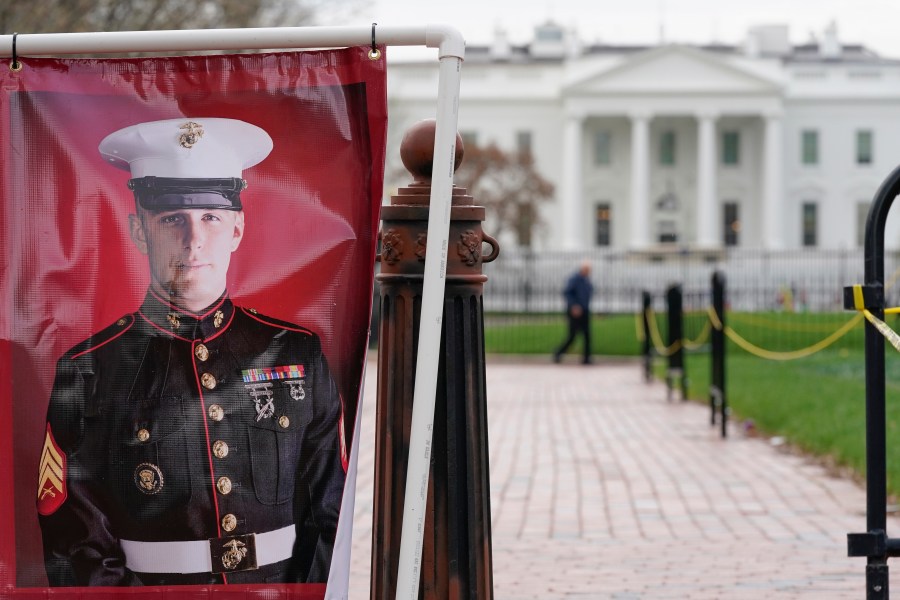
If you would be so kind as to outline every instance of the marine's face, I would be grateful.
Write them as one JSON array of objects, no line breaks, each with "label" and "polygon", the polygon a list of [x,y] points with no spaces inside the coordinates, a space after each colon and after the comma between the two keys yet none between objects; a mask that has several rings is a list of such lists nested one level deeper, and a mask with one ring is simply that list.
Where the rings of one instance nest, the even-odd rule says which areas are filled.
[{"label": "marine's face", "polygon": [[209,306],[225,291],[227,274],[231,253],[237,249],[243,236],[244,224],[244,212],[215,209],[179,209],[155,212],[139,209],[138,214],[130,217],[131,236],[139,250],[148,256],[151,273],[151,286],[154,291],[175,304],[190,311],[197,312]]}]

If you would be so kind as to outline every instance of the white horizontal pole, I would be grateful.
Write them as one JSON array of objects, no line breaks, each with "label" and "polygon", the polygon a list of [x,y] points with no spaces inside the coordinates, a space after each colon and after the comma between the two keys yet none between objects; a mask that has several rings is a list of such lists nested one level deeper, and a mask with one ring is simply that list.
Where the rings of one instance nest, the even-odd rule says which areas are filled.
[{"label": "white horizontal pole", "polygon": [[[175,52],[182,51],[317,48],[371,45],[373,28],[367,27],[282,27],[227,29],[62,33],[49,34],[20,32],[16,37],[16,54],[21,57],[31,56],[141,52]],[[439,57],[453,56],[463,59],[465,44],[459,32],[451,27],[440,25],[430,25],[419,27],[375,26],[375,43],[390,46],[423,46],[439,48]],[[0,35],[0,57],[12,57],[13,35]]]}]

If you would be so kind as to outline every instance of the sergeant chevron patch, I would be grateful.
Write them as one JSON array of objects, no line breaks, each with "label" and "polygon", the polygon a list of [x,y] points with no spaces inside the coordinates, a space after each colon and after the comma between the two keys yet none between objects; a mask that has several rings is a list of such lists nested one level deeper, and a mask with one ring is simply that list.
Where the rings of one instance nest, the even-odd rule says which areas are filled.
[{"label": "sergeant chevron patch", "polygon": [[67,496],[65,477],[66,469],[66,457],[55,441],[49,423],[47,423],[46,434],[40,460],[39,473],[39,484],[37,494],[37,507],[39,514],[47,516],[53,514],[64,502]]}]

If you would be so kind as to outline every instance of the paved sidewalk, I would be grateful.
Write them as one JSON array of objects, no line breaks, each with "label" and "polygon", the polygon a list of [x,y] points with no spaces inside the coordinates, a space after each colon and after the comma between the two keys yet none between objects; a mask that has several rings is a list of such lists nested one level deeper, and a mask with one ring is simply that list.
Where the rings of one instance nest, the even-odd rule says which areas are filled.
[{"label": "paved sidewalk", "polygon": [[[644,384],[638,363],[602,364],[597,366],[489,363],[487,371],[493,525],[494,588],[496,600],[563,599],[832,599],[865,597],[864,559],[846,557],[846,533],[865,530],[865,492],[858,484],[829,475],[823,468],[762,438],[744,436],[733,427],[726,441],[709,424],[708,408],[695,403],[667,402],[663,384]],[[371,545],[375,364],[370,362],[364,409],[351,576],[351,600],[367,600]],[[897,564],[891,569],[893,590],[900,589]],[[897,532],[900,524],[893,520],[888,529]]]}]

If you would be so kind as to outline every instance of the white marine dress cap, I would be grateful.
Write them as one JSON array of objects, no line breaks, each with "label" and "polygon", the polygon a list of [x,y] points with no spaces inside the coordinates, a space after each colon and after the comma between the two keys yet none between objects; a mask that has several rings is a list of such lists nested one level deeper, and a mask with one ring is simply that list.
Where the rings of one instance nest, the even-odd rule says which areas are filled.
[{"label": "white marine dress cap", "polygon": [[104,138],[99,145],[100,154],[108,164],[131,173],[130,187],[134,190],[136,199],[144,208],[157,210],[177,207],[241,209],[239,193],[246,185],[242,171],[259,163],[269,155],[274,144],[268,133],[259,127],[240,120],[210,117],[186,117],[137,124],[115,131]]}]

